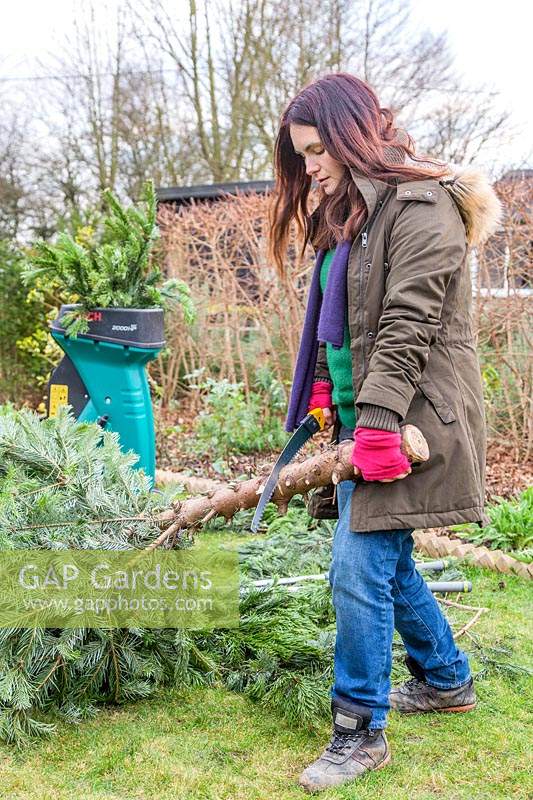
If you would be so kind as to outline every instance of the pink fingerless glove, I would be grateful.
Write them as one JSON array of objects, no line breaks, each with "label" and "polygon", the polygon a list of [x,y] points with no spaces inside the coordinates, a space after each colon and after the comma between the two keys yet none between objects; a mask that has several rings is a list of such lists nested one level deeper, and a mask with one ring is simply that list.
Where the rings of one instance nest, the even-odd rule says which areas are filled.
[{"label": "pink fingerless glove", "polygon": [[410,470],[411,466],[409,460],[400,450],[401,440],[401,434],[378,429],[360,427],[356,428],[354,438],[355,443],[352,453],[352,462],[361,472],[364,479],[370,481],[375,480],[392,479]]},{"label": "pink fingerless glove", "polygon": [[327,381],[315,381],[312,387],[312,391],[307,410],[310,411],[316,408],[332,408],[332,384]]}]

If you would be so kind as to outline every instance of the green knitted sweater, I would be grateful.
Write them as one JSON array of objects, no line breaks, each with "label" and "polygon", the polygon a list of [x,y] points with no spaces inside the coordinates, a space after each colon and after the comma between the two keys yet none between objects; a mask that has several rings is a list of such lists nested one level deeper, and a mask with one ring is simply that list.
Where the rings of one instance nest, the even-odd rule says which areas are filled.
[{"label": "green knitted sweater", "polygon": [[[356,423],[356,416],[352,378],[352,367],[349,328],[346,320],[343,347],[336,350],[330,343],[326,343],[326,352],[328,368],[333,385],[332,396],[333,405],[336,405],[340,421],[349,428],[355,429]],[[325,290],[328,274],[335,250],[328,250],[324,257],[320,275],[320,284],[323,295]]]}]

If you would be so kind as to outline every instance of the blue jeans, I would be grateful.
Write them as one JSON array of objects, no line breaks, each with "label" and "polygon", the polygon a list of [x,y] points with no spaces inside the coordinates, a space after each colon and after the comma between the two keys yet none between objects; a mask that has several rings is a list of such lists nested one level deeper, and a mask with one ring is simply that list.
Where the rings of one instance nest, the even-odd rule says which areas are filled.
[{"label": "blue jeans", "polygon": [[428,684],[443,689],[453,688],[468,682],[470,675],[468,659],[456,646],[451,629],[436,600],[417,571],[411,554],[413,548],[412,529],[364,532],[350,532],[350,508],[352,493],[357,490],[354,481],[343,481],[337,487],[339,518],[334,535],[332,564],[329,575],[336,614],[337,629],[334,664],[335,680],[331,696],[354,701],[372,710],[371,728],[385,728],[389,704],[388,700],[392,662],[392,644],[394,628],[400,633],[407,652],[423,669]]}]

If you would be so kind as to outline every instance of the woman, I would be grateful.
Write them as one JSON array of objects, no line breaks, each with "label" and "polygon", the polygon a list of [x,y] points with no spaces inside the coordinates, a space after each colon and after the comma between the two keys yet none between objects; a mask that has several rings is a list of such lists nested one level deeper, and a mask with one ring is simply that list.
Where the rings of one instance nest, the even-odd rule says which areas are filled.
[{"label": "woman", "polygon": [[[291,223],[295,219],[304,240],[318,250],[285,428],[291,432],[310,408],[321,407],[337,441],[354,437],[353,462],[364,480],[344,481],[337,487],[338,516],[330,575],[337,623],[332,699],[333,737],[321,756],[301,774],[300,783],[311,792],[344,783],[389,763],[390,751],[384,731],[389,707],[401,712],[470,711],[476,704],[467,656],[457,648],[445,617],[414,566],[412,530],[472,521],[484,524],[485,429],[481,378],[471,326],[471,281],[466,258],[468,245],[482,241],[496,226],[500,206],[488,182],[475,171],[454,174],[445,165],[415,157],[411,138],[395,126],[392,112],[380,106],[373,89],[352,75],[337,72],[310,84],[291,101],[283,114],[275,148],[277,191],[272,220],[272,256],[282,270]],[[401,451],[400,424],[415,423],[429,443],[430,460],[412,467]],[[407,664],[414,677],[403,686],[390,692],[393,629],[398,629],[407,650]],[[314,180],[320,200],[313,214],[308,211],[308,194]]]}]

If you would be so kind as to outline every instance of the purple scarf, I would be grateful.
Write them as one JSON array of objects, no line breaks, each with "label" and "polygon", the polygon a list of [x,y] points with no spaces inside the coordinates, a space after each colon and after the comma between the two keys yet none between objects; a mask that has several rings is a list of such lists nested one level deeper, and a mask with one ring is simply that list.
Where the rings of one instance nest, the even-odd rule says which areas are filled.
[{"label": "purple scarf", "polygon": [[347,240],[337,246],[328,275],[327,283],[323,298],[320,286],[320,274],[325,254],[324,250],[318,251],[310,287],[303,329],[294,375],[285,427],[285,431],[292,432],[306,415],[314,378],[319,341],[330,342],[335,349],[340,349],[344,341],[347,295],[346,281],[348,260],[352,242]]}]

